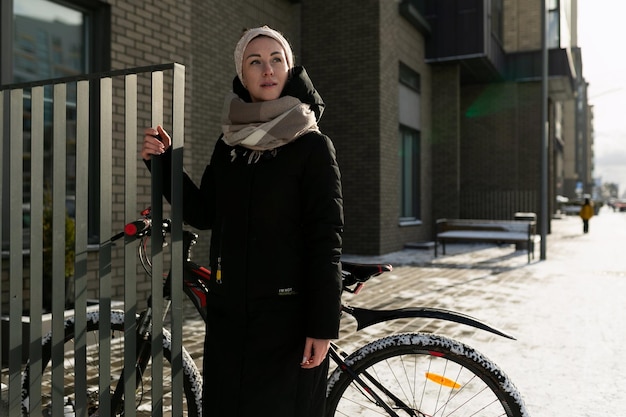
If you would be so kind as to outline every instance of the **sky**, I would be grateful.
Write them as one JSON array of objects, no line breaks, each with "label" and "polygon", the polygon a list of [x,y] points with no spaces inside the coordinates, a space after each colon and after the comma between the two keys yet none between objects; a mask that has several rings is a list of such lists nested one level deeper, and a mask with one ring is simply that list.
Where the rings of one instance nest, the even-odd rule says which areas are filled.
[{"label": "sky", "polygon": [[589,85],[589,103],[593,106],[594,120],[594,150],[595,158],[594,177],[605,183],[610,182],[619,184],[620,197],[626,193],[626,55],[623,51],[623,45],[626,40],[626,0],[578,0],[578,45],[582,50],[583,75]]}]

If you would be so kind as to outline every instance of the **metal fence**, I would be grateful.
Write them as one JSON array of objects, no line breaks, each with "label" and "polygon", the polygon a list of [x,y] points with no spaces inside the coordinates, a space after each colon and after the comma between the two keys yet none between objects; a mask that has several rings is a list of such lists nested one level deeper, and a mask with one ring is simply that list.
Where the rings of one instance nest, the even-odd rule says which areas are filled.
[{"label": "metal fence", "polygon": [[539,213],[538,193],[534,190],[511,190],[507,191],[495,190],[486,190],[481,193],[468,193],[461,190],[461,218],[468,218],[499,219],[513,219],[516,212],[530,212]]},{"label": "metal fence", "polygon": [[[108,239],[117,231],[112,226],[136,220],[142,191],[137,182],[137,172],[145,168],[138,164],[138,145],[145,125],[171,123],[172,145],[172,232],[170,244],[163,250],[159,233],[151,237],[153,271],[151,288],[154,313],[152,374],[157,382],[162,376],[162,334],[164,304],[162,294],[164,259],[172,268],[172,307],[171,312],[173,401],[171,415],[182,415],[182,379],[182,198],[181,194],[184,126],[185,68],[175,63],[0,87],[0,130],[2,134],[0,213],[3,219],[0,236],[6,244],[0,264],[5,280],[0,286],[4,330],[0,335],[0,351],[7,360],[2,369],[3,394],[10,416],[21,415],[21,374],[27,358],[31,364],[30,398],[37,398],[42,383],[52,383],[53,394],[51,415],[63,415],[64,355],[64,325],[67,293],[72,291],[76,336],[74,353],[77,371],[85,367],[86,328],[89,287],[97,277],[97,307],[100,311],[100,334],[111,334],[111,302],[124,301],[125,323],[125,380],[135,381],[134,358],[135,334],[127,330],[134,328],[138,302],[136,246],[127,244],[122,251],[123,296],[117,301],[112,291],[114,276],[113,262],[119,262]],[[51,270],[52,381],[43,381],[41,371],[43,322],[44,274]],[[100,415],[108,415],[111,353],[105,337],[100,340],[99,355]],[[160,225],[163,214],[160,161],[154,160],[149,197],[154,223]],[[154,383],[152,415],[162,415],[160,384]],[[50,249],[44,248],[45,221],[43,212],[51,209],[51,236]],[[76,415],[88,415],[86,393],[76,393]],[[72,277],[67,279],[67,239],[73,239]],[[74,231],[69,237],[66,233],[68,201],[72,202]],[[133,415],[135,397],[127,394],[126,415]],[[30,415],[43,415],[38,401],[30,401]],[[45,265],[43,252],[51,249],[51,265]]]}]

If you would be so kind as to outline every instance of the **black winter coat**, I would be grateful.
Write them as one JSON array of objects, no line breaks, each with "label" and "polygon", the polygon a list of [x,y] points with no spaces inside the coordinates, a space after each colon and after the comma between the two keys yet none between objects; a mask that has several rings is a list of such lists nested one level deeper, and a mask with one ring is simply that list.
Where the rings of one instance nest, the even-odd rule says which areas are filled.
[{"label": "black winter coat", "polygon": [[[184,220],[199,229],[212,228],[210,258],[212,274],[210,288],[204,362],[204,411],[207,416],[301,417],[322,415],[328,362],[313,370],[301,370],[300,365],[306,337],[329,339],[338,337],[341,284],[340,254],[343,219],[340,174],[330,138],[313,131],[280,148],[273,154],[267,151],[258,162],[249,164],[245,148],[231,147],[220,139],[216,144],[210,165],[206,169],[198,188],[185,173],[183,180]],[[306,103],[319,99],[305,73],[299,73],[297,84],[292,80],[285,89]]]}]

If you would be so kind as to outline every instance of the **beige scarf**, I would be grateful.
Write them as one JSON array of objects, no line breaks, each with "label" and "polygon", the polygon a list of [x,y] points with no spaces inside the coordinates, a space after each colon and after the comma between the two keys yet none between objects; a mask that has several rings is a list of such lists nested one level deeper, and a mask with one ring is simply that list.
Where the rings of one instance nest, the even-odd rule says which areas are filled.
[{"label": "beige scarf", "polygon": [[249,162],[257,162],[263,152],[276,149],[295,140],[299,137],[311,131],[319,131],[316,121],[316,117],[310,106],[291,96],[285,96],[274,100],[251,103],[246,102],[233,93],[226,95],[222,116],[223,141],[231,146],[242,146],[253,151]]}]

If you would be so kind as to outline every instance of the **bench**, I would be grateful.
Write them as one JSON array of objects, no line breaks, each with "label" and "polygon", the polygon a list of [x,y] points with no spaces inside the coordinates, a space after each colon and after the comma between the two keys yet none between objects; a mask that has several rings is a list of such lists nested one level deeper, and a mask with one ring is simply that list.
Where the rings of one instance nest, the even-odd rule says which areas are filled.
[{"label": "bench", "polygon": [[528,258],[528,263],[534,256],[534,250],[536,234],[536,222],[525,220],[493,220],[471,219],[437,219],[436,224],[435,257],[437,257],[438,245],[442,245],[443,253],[445,256],[445,246],[446,242],[479,242],[512,243],[516,244],[516,247],[523,247],[527,250]]}]

